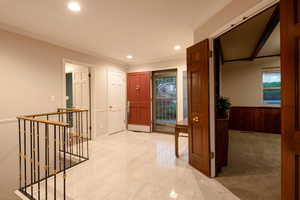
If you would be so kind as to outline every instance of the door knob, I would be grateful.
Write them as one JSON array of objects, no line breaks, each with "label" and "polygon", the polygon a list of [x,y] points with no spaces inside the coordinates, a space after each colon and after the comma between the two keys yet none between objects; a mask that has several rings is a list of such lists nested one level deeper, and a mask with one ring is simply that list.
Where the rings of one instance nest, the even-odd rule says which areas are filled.
[{"label": "door knob", "polygon": [[199,118],[200,117],[197,116],[193,117],[193,122],[199,122]]}]

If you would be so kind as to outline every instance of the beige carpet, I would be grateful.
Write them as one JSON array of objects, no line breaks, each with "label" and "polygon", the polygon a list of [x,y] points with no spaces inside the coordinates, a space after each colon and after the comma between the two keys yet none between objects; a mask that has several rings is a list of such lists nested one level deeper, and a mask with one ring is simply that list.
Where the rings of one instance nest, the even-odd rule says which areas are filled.
[{"label": "beige carpet", "polygon": [[277,134],[269,134],[249,132],[230,131],[229,148],[229,159],[228,166],[222,169],[222,171],[215,180],[220,182],[227,188],[242,200],[280,200],[280,180],[281,144],[281,137]]}]

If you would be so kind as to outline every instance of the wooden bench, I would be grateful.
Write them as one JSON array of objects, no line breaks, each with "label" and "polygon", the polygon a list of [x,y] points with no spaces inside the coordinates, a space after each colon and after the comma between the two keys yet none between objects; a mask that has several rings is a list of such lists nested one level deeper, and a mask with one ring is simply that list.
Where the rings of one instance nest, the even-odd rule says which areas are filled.
[{"label": "wooden bench", "polygon": [[180,133],[187,133],[188,135],[188,122],[187,120],[183,120],[181,121],[180,121],[176,123],[175,132],[175,153],[176,157],[179,157],[178,148],[178,139],[180,135]]}]

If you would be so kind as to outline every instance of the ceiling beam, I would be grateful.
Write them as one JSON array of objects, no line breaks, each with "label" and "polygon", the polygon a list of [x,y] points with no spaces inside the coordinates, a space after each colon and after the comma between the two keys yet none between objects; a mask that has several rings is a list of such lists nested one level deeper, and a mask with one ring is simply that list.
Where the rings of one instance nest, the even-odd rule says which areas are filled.
[{"label": "ceiling beam", "polygon": [[[250,58],[241,58],[237,59],[225,60],[224,63],[230,62],[243,61],[251,61]],[[259,59],[273,57],[280,57],[280,54],[277,54],[273,55],[259,56],[255,57],[252,61],[255,59]]]},{"label": "ceiling beam", "polygon": [[251,55],[250,59],[252,60],[256,58],[260,51],[263,47],[269,38],[280,21],[280,9],[279,5],[277,5],[274,11],[267,24],[265,29],[260,38],[252,54]]}]

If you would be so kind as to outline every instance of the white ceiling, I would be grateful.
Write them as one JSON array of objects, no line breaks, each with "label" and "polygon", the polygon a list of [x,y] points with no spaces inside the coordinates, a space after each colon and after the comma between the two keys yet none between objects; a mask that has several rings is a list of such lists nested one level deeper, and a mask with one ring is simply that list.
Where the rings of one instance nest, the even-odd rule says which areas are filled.
[{"label": "white ceiling", "polygon": [[[120,61],[127,62],[126,55],[132,54],[134,57],[131,64],[145,63],[166,59],[174,56],[183,55],[186,47],[192,45],[193,41],[193,30],[228,4],[232,0],[139,0],[78,0],[82,7],[81,13],[73,13],[67,9],[68,0],[0,0],[0,21],[2,28],[10,26],[14,27],[20,32],[26,33],[33,37],[86,53],[102,56],[106,56]],[[173,48],[177,44],[183,47],[181,51],[174,51]]]}]

